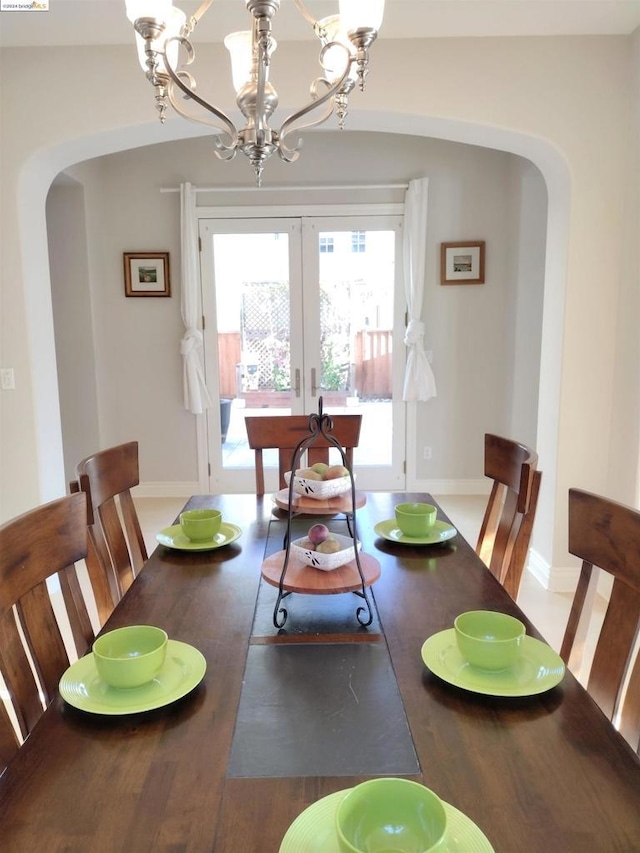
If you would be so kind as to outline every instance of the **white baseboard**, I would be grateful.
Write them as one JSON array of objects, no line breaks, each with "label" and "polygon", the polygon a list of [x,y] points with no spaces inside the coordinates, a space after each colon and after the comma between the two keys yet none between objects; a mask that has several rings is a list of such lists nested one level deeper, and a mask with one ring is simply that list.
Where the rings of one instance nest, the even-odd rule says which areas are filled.
[{"label": "white baseboard", "polygon": [[579,575],[579,569],[575,567],[552,567],[535,549],[530,549],[528,557],[527,569],[538,582],[546,589],[552,592],[565,592],[574,593]]},{"label": "white baseboard", "polygon": [[491,482],[485,478],[479,479],[458,480],[454,479],[433,479],[416,481],[407,484],[407,492],[426,492],[433,495],[489,495],[491,488]]},{"label": "white baseboard", "polygon": [[150,482],[140,484],[132,490],[133,497],[141,498],[186,498],[196,494],[201,494],[201,489],[199,483],[195,481],[193,482]]}]

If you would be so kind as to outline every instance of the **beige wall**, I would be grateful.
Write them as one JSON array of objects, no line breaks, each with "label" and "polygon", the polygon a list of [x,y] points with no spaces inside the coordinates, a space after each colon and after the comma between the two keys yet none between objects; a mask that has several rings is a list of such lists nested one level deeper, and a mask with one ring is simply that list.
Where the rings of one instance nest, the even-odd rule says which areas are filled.
[{"label": "beige wall", "polygon": [[[429,176],[429,214],[424,316],[427,322],[426,348],[432,351],[439,396],[417,410],[417,446],[408,448],[408,470],[412,481],[437,481],[439,490],[456,491],[460,481],[483,481],[482,436],[485,430],[521,436],[535,446],[547,195],[539,171],[525,160],[494,150],[421,137],[384,134],[323,132],[308,135],[295,178],[301,184],[310,186],[331,162],[331,180],[337,184],[403,183],[420,174]],[[67,287],[91,291],[96,363],[100,378],[93,406],[99,414],[101,445],[107,446],[136,437],[141,443],[141,479],[157,491],[185,484],[190,494],[199,487],[193,417],[182,408],[182,373],[179,346],[182,329],[180,306],[179,195],[159,192],[159,182],[175,186],[183,176],[200,187],[228,181],[224,163],[212,172],[210,139],[202,138],[145,147],[98,158],[70,171],[86,186],[89,219],[99,224],[87,234],[94,256],[88,277],[64,281]],[[173,299],[126,299],[122,288],[122,252],[147,248],[170,251]],[[467,238],[485,239],[488,249],[485,286],[439,286],[439,242]],[[73,424],[91,404],[91,396],[76,397],[77,370],[66,371],[58,370],[64,422]],[[269,192],[269,184],[258,193],[223,193],[229,203],[298,206],[310,202],[310,193]],[[66,364],[75,366],[81,359],[83,342],[75,334],[73,314],[69,325],[55,314],[56,345]],[[60,204],[50,230],[59,235],[60,254],[66,258],[67,235]],[[354,191],[315,193],[317,201],[324,206],[346,196],[354,202]],[[404,190],[359,192],[359,198],[404,199]],[[72,451],[66,428],[63,432],[66,459],[79,459],[77,441]],[[238,161],[241,181],[250,185],[253,174],[246,161]],[[200,207],[221,202],[209,192],[197,196]],[[542,199],[530,200],[522,188],[536,183]],[[68,197],[65,182],[49,195]],[[76,210],[70,205],[69,233],[74,229]],[[432,460],[424,461],[422,446],[432,447]],[[50,238],[51,258],[57,256]],[[526,323],[518,321],[526,309]]]},{"label": "beige wall", "polygon": [[[375,46],[375,64],[366,96],[354,97],[350,125],[354,129],[412,133],[484,145],[530,157],[546,178],[549,198],[538,447],[546,472],[535,543],[543,557],[556,566],[566,563],[566,489],[573,483],[630,500],[629,484],[612,475],[622,454],[632,453],[637,468],[637,448],[622,448],[612,440],[612,406],[615,377],[624,378],[629,347],[619,350],[618,317],[624,317],[637,288],[625,251],[638,234],[637,187],[628,182],[636,167],[637,127],[632,131],[633,64],[638,55],[638,41],[623,37],[430,40],[404,43],[381,42]],[[3,50],[2,57],[2,364],[16,368],[17,391],[2,394],[2,470],[4,518],[64,489],[49,288],[44,202],[50,182],[60,170],[87,157],[161,139],[157,125],[139,125],[150,112],[149,93],[128,48],[90,49]],[[281,45],[276,83],[284,106],[298,102],[302,96],[283,78],[291,64],[303,63],[304,45]],[[226,75],[226,63],[218,49],[203,50],[213,77]],[[622,413],[615,418],[627,434],[639,431],[633,417]],[[171,123],[163,134],[188,135],[190,126]],[[25,109],[24,104],[38,103],[38,110]],[[629,394],[638,397],[637,382]]]}]

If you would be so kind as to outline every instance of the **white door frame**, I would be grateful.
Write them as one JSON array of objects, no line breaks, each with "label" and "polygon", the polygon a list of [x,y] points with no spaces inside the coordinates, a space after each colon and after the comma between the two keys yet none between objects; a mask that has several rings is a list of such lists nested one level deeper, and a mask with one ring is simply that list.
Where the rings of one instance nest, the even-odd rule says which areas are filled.
[{"label": "white door frame", "polygon": [[[339,217],[404,216],[404,204],[400,203],[371,204],[283,205],[257,206],[218,206],[198,207],[196,211],[199,228],[202,220],[213,219],[268,219],[285,218],[298,220],[307,217]],[[199,488],[202,493],[208,493],[211,488],[211,468],[209,458],[209,435],[208,418],[215,418],[220,429],[220,414],[217,406],[213,409],[196,417],[196,432]],[[404,289],[398,286],[397,277],[402,275],[401,256],[396,258],[396,298],[404,300]],[[403,340],[404,330],[394,329],[394,351],[403,351]],[[405,457],[408,449],[406,410],[403,415],[404,427]],[[201,280],[213,271],[203,269],[203,254],[201,245],[200,256]],[[219,398],[217,385],[218,379],[217,374],[211,392]],[[204,317],[204,307],[201,301],[201,308]],[[394,373],[394,384],[398,379]],[[215,312],[211,316],[215,321]],[[402,387],[400,383],[393,387]],[[212,308],[208,305],[207,312]]]}]

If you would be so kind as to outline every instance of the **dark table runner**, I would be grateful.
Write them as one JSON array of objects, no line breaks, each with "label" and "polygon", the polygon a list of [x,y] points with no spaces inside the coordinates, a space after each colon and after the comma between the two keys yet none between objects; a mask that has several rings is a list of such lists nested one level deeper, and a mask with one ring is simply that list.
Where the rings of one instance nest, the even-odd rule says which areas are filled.
[{"label": "dark table runner", "polygon": [[[289,613],[285,629],[278,632],[272,621],[277,588],[261,581],[235,731],[228,768],[229,777],[330,776],[420,774],[420,768],[372,592],[367,590],[375,618],[367,630],[358,624],[355,614],[362,601],[352,593],[325,595],[291,594],[282,601]],[[282,550],[288,522],[272,519],[264,556]],[[303,537],[316,519],[293,519],[291,538]],[[333,532],[346,533],[345,519],[321,519]]]}]

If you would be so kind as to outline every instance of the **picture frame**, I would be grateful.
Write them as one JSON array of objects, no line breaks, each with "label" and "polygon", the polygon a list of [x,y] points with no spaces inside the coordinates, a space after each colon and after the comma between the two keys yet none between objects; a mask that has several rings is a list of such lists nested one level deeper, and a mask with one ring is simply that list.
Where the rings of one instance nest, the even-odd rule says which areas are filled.
[{"label": "picture frame", "polygon": [[169,252],[143,251],[141,252],[123,252],[125,292],[126,297],[171,297],[170,279]]},{"label": "picture frame", "polygon": [[468,284],[485,284],[485,241],[460,241],[441,243],[441,285]]}]

